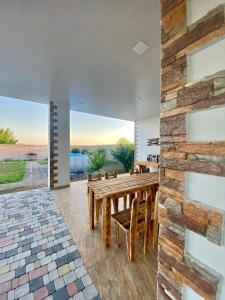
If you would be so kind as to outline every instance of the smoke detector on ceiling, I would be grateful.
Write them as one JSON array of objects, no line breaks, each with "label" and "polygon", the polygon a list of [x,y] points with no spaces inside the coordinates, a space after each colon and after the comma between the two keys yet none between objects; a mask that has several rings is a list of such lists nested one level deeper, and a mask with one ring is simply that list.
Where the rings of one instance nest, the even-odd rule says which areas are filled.
[{"label": "smoke detector on ceiling", "polygon": [[143,55],[149,48],[150,47],[143,42],[141,41],[137,43],[132,50],[137,54],[139,55]]}]

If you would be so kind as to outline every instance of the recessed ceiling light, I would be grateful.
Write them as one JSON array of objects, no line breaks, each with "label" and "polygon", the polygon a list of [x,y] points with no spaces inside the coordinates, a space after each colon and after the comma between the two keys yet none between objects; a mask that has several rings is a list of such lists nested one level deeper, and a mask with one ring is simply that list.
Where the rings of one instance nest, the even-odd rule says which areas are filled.
[{"label": "recessed ceiling light", "polygon": [[143,42],[141,41],[137,43],[132,50],[137,54],[139,55],[143,55],[148,49],[150,47]]}]

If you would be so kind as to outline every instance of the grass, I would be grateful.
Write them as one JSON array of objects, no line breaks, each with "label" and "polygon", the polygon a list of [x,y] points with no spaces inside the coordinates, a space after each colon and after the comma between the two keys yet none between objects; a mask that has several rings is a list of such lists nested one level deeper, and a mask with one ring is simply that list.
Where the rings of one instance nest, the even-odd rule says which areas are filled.
[{"label": "grass", "polygon": [[116,171],[118,174],[125,173],[125,172],[124,168],[122,164],[116,161],[113,161],[107,160],[105,164],[102,169],[106,172],[109,172]]},{"label": "grass", "polygon": [[38,160],[39,164],[42,165],[48,165],[48,159],[41,159],[43,160]]},{"label": "grass", "polygon": [[11,183],[19,182],[23,180],[25,173],[26,162],[21,160],[10,160],[8,161],[1,161],[0,164],[0,184],[4,184]]}]

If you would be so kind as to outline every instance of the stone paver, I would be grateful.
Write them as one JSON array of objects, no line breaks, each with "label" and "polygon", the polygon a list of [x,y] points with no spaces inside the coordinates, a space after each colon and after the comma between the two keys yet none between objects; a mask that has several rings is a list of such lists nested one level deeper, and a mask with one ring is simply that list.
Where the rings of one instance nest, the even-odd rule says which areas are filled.
[{"label": "stone paver", "polygon": [[75,245],[60,213],[56,205],[51,192],[47,188],[5,195],[0,196],[0,299],[19,299],[23,300],[36,299],[51,299],[55,300],[80,299],[101,299],[88,273],[78,250]]}]

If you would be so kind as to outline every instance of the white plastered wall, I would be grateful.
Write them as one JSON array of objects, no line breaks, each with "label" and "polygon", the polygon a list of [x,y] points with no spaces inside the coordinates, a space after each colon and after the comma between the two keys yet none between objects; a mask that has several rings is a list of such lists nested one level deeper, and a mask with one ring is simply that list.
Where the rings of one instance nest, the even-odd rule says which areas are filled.
[{"label": "white plastered wall", "polygon": [[224,0],[187,0],[188,4],[188,25],[190,25],[195,22],[197,21],[204,16],[208,12],[216,7],[221,4],[224,4]]},{"label": "white plastered wall", "polygon": [[[186,198],[189,200],[195,200],[211,207],[225,211],[225,178],[188,172],[186,175]],[[186,237],[186,252],[222,276],[221,282],[217,296],[217,300],[225,300],[225,246],[220,247],[212,243],[205,238],[189,230]],[[188,141],[196,141],[225,140],[225,108],[215,108],[192,113],[187,117]],[[199,80],[205,76],[210,75],[218,71],[225,69],[225,39],[223,38],[210,44],[189,56],[188,61],[188,82]],[[206,14],[210,10],[221,4],[225,4],[225,0],[188,0],[188,23],[191,24]],[[184,292],[183,299],[188,300],[199,300],[203,298],[194,293],[190,288],[184,286]]]},{"label": "white plastered wall", "polygon": [[153,117],[149,118],[146,118],[135,122],[135,131],[136,161],[147,161],[147,156],[150,154],[160,154],[160,147],[158,146],[147,146],[147,140],[153,138],[159,138],[160,134],[160,118],[158,117]]}]

